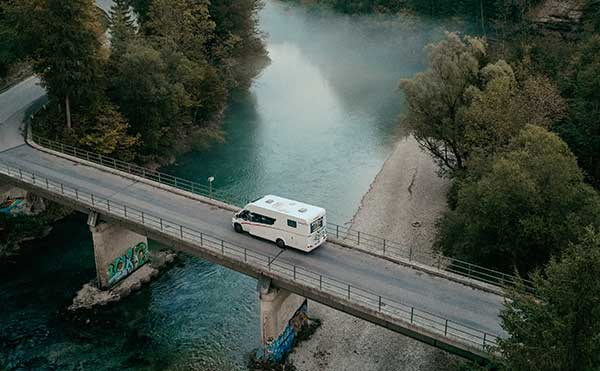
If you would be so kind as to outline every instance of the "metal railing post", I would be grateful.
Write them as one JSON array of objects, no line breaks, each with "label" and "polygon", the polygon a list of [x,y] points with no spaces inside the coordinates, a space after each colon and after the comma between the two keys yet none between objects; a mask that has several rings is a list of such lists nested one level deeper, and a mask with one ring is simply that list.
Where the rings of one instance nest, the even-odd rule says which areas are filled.
[{"label": "metal railing post", "polygon": [[336,238],[339,239],[339,225],[336,224]]},{"label": "metal railing post", "polygon": [[383,254],[385,257],[386,249],[386,239],[383,239]]},{"label": "metal railing post", "polygon": [[445,327],[444,336],[447,336],[448,323],[448,319],[446,319],[445,322]]},{"label": "metal railing post", "polygon": [[322,275],[319,275],[319,289],[322,290]]},{"label": "metal railing post", "polygon": [[144,216],[144,212],[142,210],[141,214],[142,224],[145,224]]},{"label": "metal railing post", "polygon": [[358,239],[356,240],[358,240],[357,244],[360,245],[360,231],[358,231]]},{"label": "metal railing post", "polygon": [[163,229],[163,222],[162,218],[159,218],[161,232]]},{"label": "metal railing post", "polygon": [[248,249],[244,248],[244,262],[247,262],[247,250]]},{"label": "metal railing post", "polygon": [[411,307],[411,315],[410,320],[411,324],[413,323],[414,315],[414,307]]},{"label": "metal railing post", "polygon": [[201,231],[200,236],[200,243],[202,247],[203,245],[203,234]]},{"label": "metal railing post", "polygon": [[64,186],[61,182],[60,186],[61,190],[61,194],[64,194]]},{"label": "metal railing post", "polygon": [[125,205],[123,206],[124,210],[124,217],[127,218],[127,206]]},{"label": "metal railing post", "polygon": [[352,286],[348,285],[348,300],[350,300],[350,296],[351,294],[350,293],[351,287]]},{"label": "metal railing post", "polygon": [[412,245],[410,245],[409,248],[409,261],[412,261],[413,251]]},{"label": "metal railing post", "polygon": [[184,226],[180,225],[180,235],[183,240],[183,227]]},{"label": "metal railing post", "polygon": [[78,191],[79,190],[75,189],[76,200],[79,200]]},{"label": "metal railing post", "polygon": [[296,267],[294,264],[293,269],[293,279],[296,280]]},{"label": "metal railing post", "polygon": [[483,347],[487,346],[486,345],[486,337],[487,333],[484,332],[483,343]]},{"label": "metal railing post", "polygon": [[111,200],[107,199],[107,209],[110,213],[110,201]]},{"label": "metal railing post", "polygon": [[382,298],[383,297],[379,296],[378,305],[378,311],[381,312],[382,304]]},{"label": "metal railing post", "polygon": [[221,240],[221,249],[222,255],[225,255],[224,250],[224,240]]},{"label": "metal railing post", "polygon": [[95,195],[91,194],[91,200],[92,206],[95,206],[95,203],[94,196]]}]

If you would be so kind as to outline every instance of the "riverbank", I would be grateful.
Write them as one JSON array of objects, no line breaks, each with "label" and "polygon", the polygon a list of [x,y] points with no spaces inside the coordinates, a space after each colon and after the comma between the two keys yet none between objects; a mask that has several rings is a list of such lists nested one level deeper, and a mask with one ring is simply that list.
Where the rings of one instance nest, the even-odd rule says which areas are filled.
[{"label": "riverbank", "polygon": [[[450,183],[437,175],[437,167],[429,155],[421,150],[413,137],[405,137],[400,140],[372,183],[352,221],[352,229],[386,237],[404,244],[411,244],[416,251],[423,253],[431,250],[435,234],[435,221],[446,208],[446,197]],[[325,370],[329,371],[346,370],[451,370],[457,359],[442,351],[386,329],[316,303],[309,302],[309,316],[322,319],[322,325],[311,339],[299,345],[290,356],[299,371]]]}]

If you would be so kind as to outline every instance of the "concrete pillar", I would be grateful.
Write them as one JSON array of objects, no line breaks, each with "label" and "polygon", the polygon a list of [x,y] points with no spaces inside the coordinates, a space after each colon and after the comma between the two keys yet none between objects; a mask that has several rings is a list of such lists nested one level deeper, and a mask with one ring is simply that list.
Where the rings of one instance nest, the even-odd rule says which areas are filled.
[{"label": "concrete pillar", "polygon": [[262,276],[258,281],[258,286],[257,290],[259,295],[260,303],[261,338],[262,348],[261,357],[265,360],[280,362],[291,351],[298,333],[305,324],[307,324],[308,318],[306,314],[307,310],[307,301],[304,297],[297,295],[285,290],[273,287],[270,279]]},{"label": "concrete pillar", "polygon": [[138,234],[113,224],[98,221],[98,215],[95,213],[91,213],[88,218],[88,223],[93,238],[95,259],[97,275],[97,281],[99,288],[106,289],[121,281],[147,262],[149,259],[148,244],[147,237]]}]

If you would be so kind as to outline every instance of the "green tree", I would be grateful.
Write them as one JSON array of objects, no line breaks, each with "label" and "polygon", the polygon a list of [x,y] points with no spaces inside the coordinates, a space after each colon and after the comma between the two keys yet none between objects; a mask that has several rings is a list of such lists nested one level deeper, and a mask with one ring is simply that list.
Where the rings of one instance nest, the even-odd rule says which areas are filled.
[{"label": "green tree", "polygon": [[529,123],[547,127],[565,115],[566,105],[557,88],[546,78],[532,76],[521,82],[517,81],[512,67],[503,60],[485,65],[484,60],[486,49],[484,41],[467,37],[463,40],[455,34],[447,34],[446,39],[436,45],[428,46],[430,67],[426,72],[417,74],[414,79],[401,81],[401,86],[405,93],[409,109],[403,120],[423,148],[432,154],[444,172],[454,175],[466,169],[474,154],[490,156],[500,150]]},{"label": "green tree", "polygon": [[576,160],[566,144],[557,136],[540,127],[531,125],[526,127],[504,152],[487,161],[481,173],[464,180],[458,192],[456,208],[446,213],[438,226],[438,234],[435,247],[448,255],[507,272],[512,272],[516,267],[523,275],[544,265],[550,257],[559,253],[571,242],[578,240],[584,226],[600,224],[600,198],[594,189],[584,183],[582,174],[577,165]]},{"label": "green tree", "polygon": [[483,88],[472,86],[466,91],[467,101],[462,118],[465,123],[465,145],[468,150],[469,157],[488,158],[493,156],[497,151],[501,150],[528,124],[533,124],[547,128],[564,116],[567,107],[565,100],[561,97],[557,87],[547,78],[531,76],[519,86],[512,69],[504,60],[484,67],[480,74]]},{"label": "green tree", "polygon": [[[111,96],[131,125],[130,132],[141,135],[143,155],[163,154],[174,145],[179,126],[189,124],[191,120],[189,111],[185,110],[192,105],[191,99],[183,84],[178,81],[183,77],[176,72],[189,72],[186,67],[189,63],[171,67],[160,52],[140,41],[130,44],[126,52],[119,60],[115,67],[115,72],[111,79]],[[183,61],[181,58],[175,62]]]},{"label": "green tree", "polygon": [[42,79],[51,100],[64,102],[66,124],[68,128],[72,128],[71,117],[72,106],[77,110],[84,110],[96,101],[102,89],[102,65],[104,57],[101,50],[102,36],[94,2],[90,0],[11,0],[12,10],[16,17],[16,29],[21,36],[33,60],[34,70]]},{"label": "green tree", "polygon": [[115,107],[107,101],[96,106],[94,111],[82,118],[79,126],[74,133],[76,138],[75,140],[79,147],[88,149],[106,155],[118,156],[122,160],[132,160],[135,156],[135,150],[139,143],[139,136],[134,136],[128,135],[129,124]]},{"label": "green tree", "polygon": [[22,43],[21,43],[14,27],[14,21],[9,18],[13,15],[8,7],[9,3],[0,3],[0,78],[4,78],[8,73],[10,66],[25,56]]},{"label": "green tree", "polygon": [[114,0],[114,4],[111,8],[110,17],[110,39],[112,52],[112,56],[118,56],[124,53],[128,43],[136,35],[136,26],[131,13],[131,9],[128,3],[124,0]]},{"label": "green tree", "polygon": [[568,247],[560,259],[553,258],[543,273],[534,274],[535,297],[516,290],[509,293],[510,300],[506,301],[505,308],[501,313],[502,325],[509,335],[507,339],[500,341],[500,349],[505,357],[507,369],[521,371],[591,371],[600,369],[600,272],[600,233],[597,229],[589,228],[581,235],[581,241]]},{"label": "green tree", "polygon": [[566,78],[572,81],[567,93],[571,97],[569,118],[557,125],[556,129],[570,146],[578,158],[579,163],[586,172],[591,183],[600,189],[600,72],[600,36],[595,35],[584,43],[573,63],[572,76]]},{"label": "green tree", "polygon": [[442,168],[453,172],[464,169],[469,151],[465,146],[465,124],[462,118],[462,111],[465,106],[465,94],[469,87],[477,84],[480,71],[484,64],[484,59],[486,52],[486,43],[481,39],[469,37],[461,38],[456,33],[447,33],[445,39],[438,43],[427,47],[429,62],[429,68],[426,72],[418,73],[412,80],[402,80],[400,84],[406,96],[408,103],[408,112],[403,119],[404,123],[411,128],[416,139],[422,147],[432,154]]}]

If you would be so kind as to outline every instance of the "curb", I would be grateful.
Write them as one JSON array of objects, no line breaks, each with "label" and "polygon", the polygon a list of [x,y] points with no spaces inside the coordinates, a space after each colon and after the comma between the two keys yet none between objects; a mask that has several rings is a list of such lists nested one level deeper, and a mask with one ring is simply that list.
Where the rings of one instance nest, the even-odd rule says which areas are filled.
[{"label": "curb", "polygon": [[354,245],[348,244],[338,239],[332,237],[328,237],[328,241],[345,248],[362,252],[371,256],[385,260],[396,264],[405,266],[431,275],[449,280],[479,290],[494,294],[500,296],[505,297],[504,290],[500,287],[492,285],[476,280],[467,278],[456,274],[432,267],[416,262],[408,261],[408,260],[381,255]]},{"label": "curb", "polygon": [[48,149],[35,143],[31,138],[31,132],[30,125],[27,125],[27,130],[26,143],[33,148],[42,152],[50,154],[54,156],[66,159],[73,162],[91,167],[125,178],[129,179],[171,192],[190,199],[201,202],[229,211],[236,212],[242,209],[216,200],[215,200],[170,186],[160,183],[138,176],[131,174],[89,161]]}]

